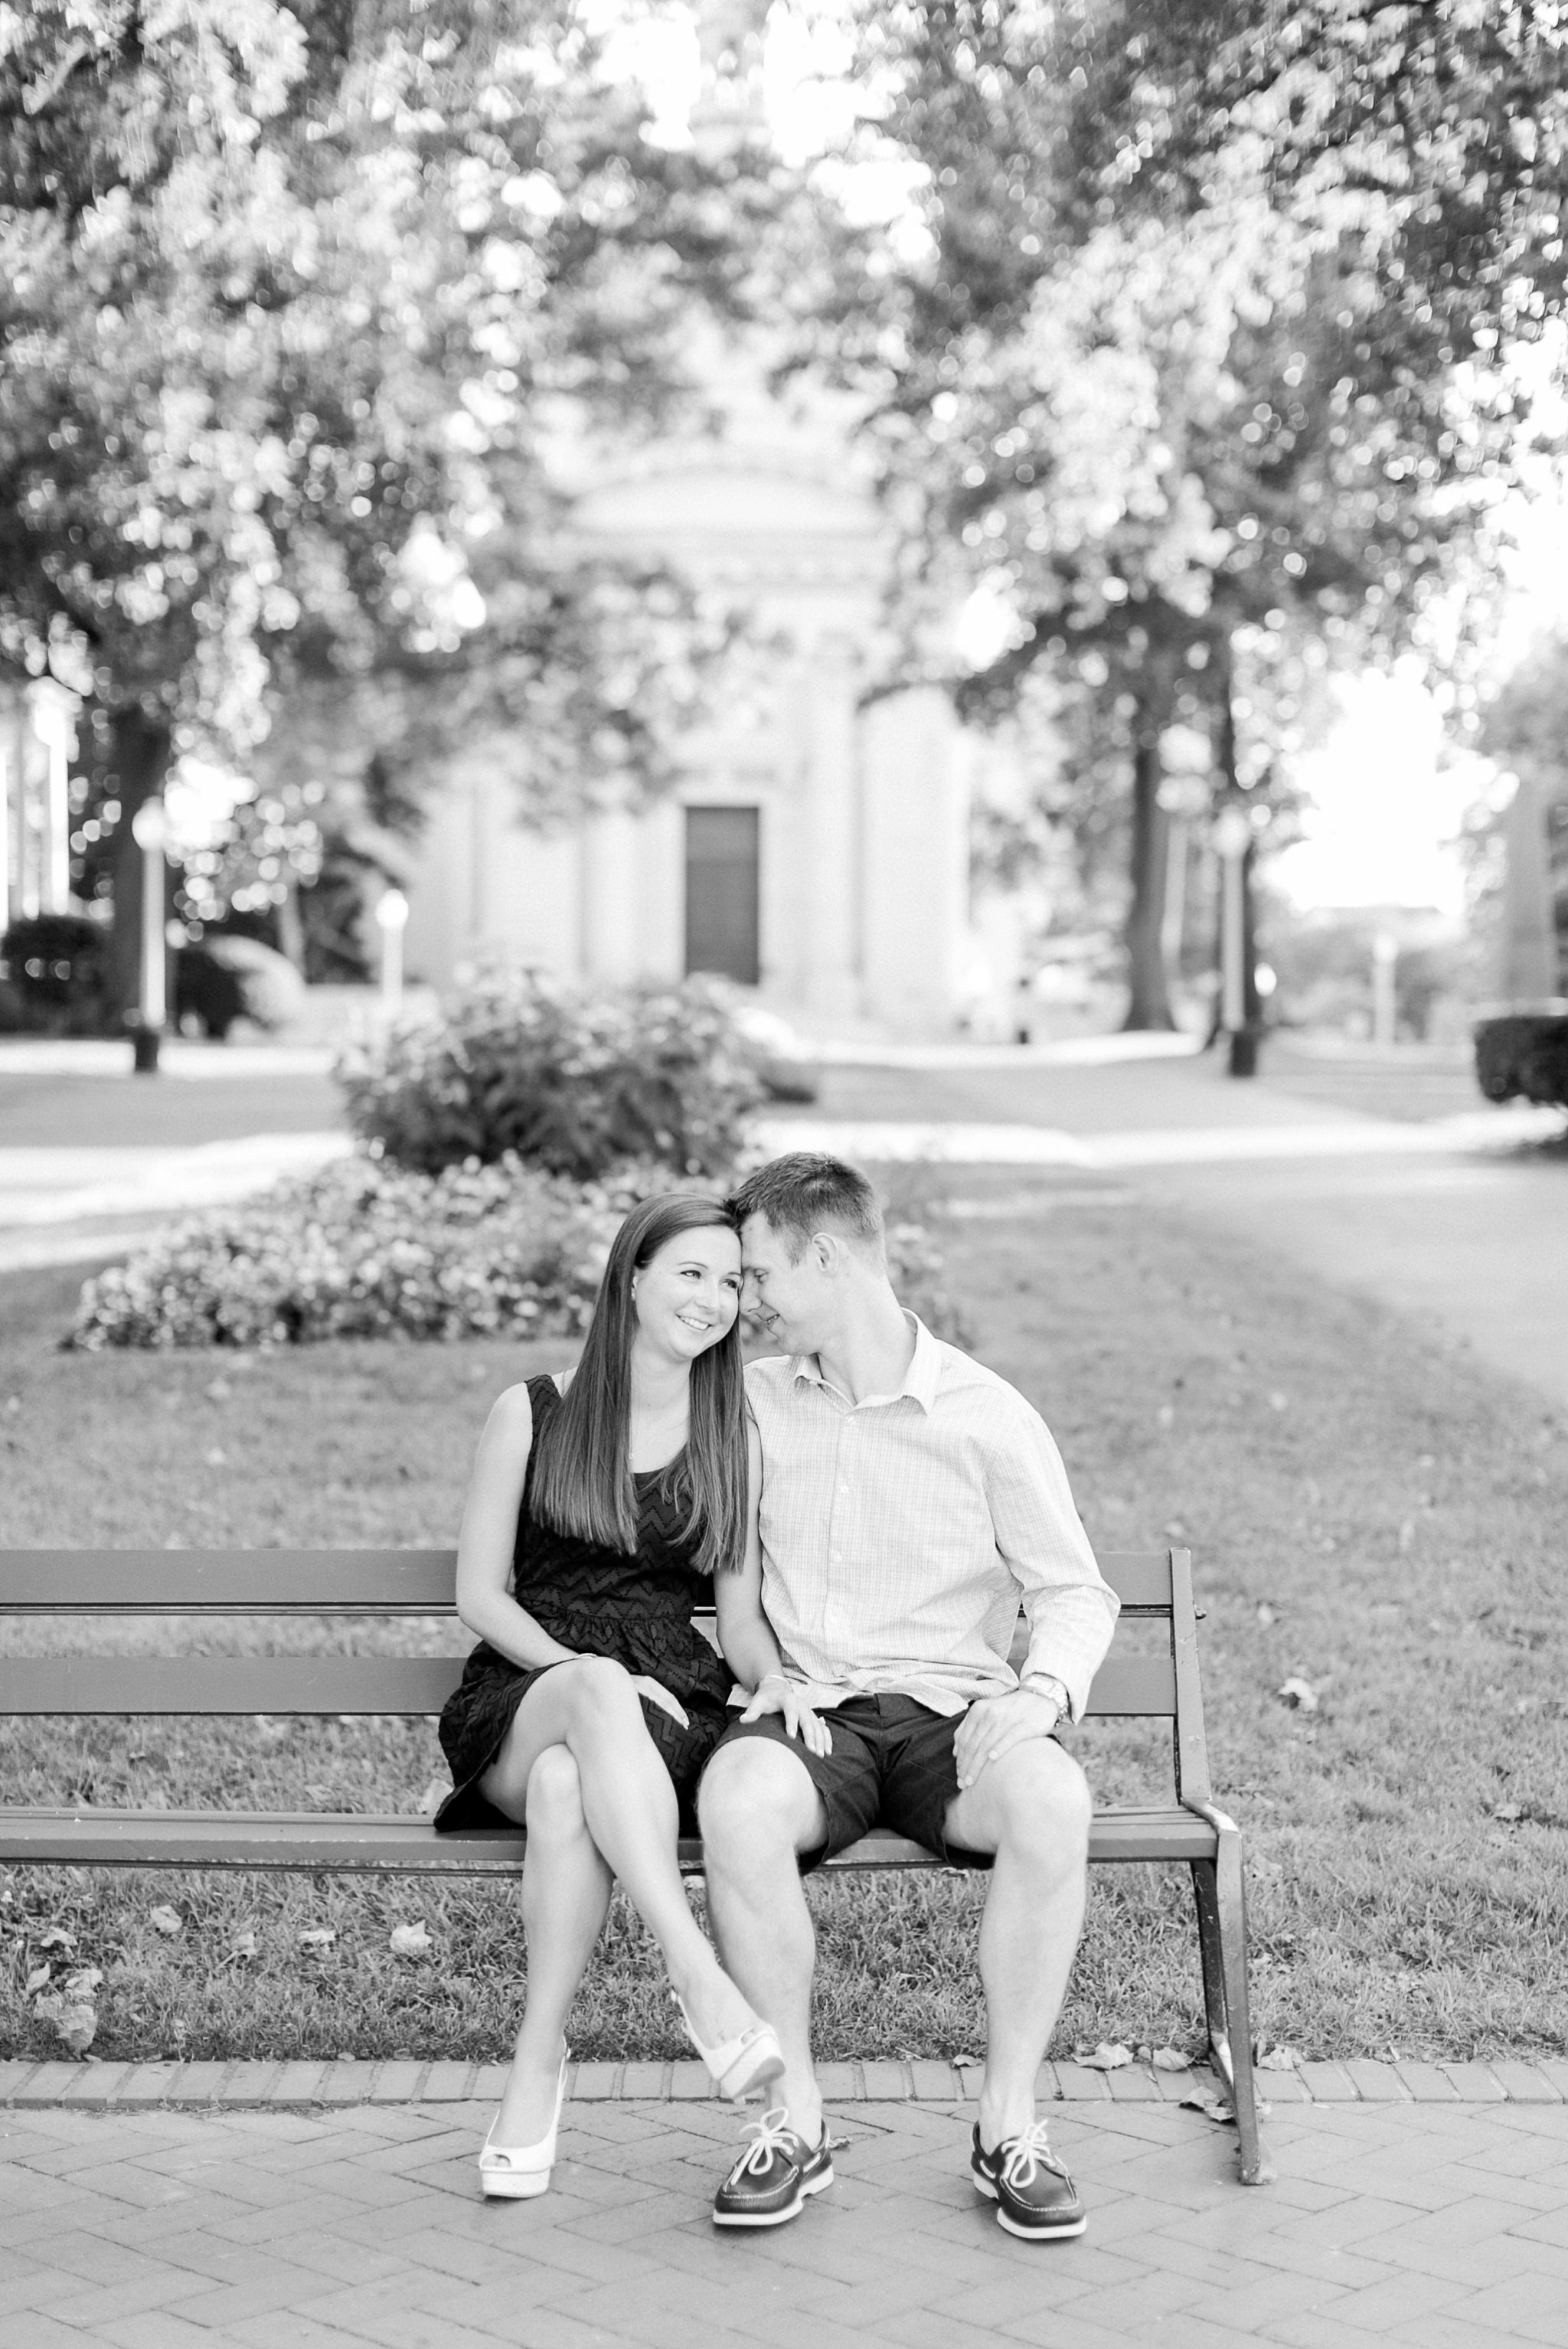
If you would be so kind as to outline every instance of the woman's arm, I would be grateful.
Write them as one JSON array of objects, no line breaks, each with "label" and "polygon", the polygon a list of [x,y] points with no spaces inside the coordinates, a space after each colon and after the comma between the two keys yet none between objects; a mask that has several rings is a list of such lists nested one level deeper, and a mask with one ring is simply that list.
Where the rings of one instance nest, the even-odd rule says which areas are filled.
[{"label": "woman's arm", "polygon": [[552,1638],[508,1592],[521,1504],[532,1437],[531,1408],[526,1383],[508,1389],[495,1402],[480,1439],[459,1534],[456,1577],[456,1604],[461,1622],[511,1661],[526,1670],[565,1660],[575,1653]]},{"label": "woman's arm", "polygon": [[759,1515],[762,1473],[760,1439],[754,1421],[748,1417],[748,1533],[742,1564],[738,1570],[718,1572],[714,1578],[717,1624],[722,1653],[739,1682],[754,1692],[740,1718],[749,1722],[768,1712],[782,1712],[789,1733],[799,1736],[813,1750],[823,1754],[830,1749],[830,1733],[798,1686],[783,1671],[781,1654],[762,1605]]}]

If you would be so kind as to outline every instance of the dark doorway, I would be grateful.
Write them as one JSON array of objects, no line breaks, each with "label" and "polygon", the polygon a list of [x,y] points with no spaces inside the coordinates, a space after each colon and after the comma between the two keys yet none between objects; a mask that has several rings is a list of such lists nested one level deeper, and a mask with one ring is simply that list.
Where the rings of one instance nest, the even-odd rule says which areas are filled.
[{"label": "dark doorway", "polygon": [[759,978],[758,933],[759,812],[756,807],[703,806],[686,810],[686,968],[687,974],[714,973],[753,986]]}]

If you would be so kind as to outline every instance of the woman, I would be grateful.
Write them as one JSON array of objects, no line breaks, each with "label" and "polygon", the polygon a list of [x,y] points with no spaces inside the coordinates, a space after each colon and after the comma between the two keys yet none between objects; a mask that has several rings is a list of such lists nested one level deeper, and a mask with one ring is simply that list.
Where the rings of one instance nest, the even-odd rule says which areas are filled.
[{"label": "woman", "polygon": [[505,2094],[479,2161],[485,2195],[520,2199],[547,2189],[565,2082],[564,2022],[619,1879],[661,1950],[688,2033],[722,2092],[738,2099],[782,2070],[779,2042],[724,1972],[691,1913],[677,1867],[676,1835],[703,1764],[727,1723],[730,1674],[690,1619],[711,1576],[740,1566],[748,1537],[748,1455],[738,1329],[740,1248],[732,1219],[716,1201],[681,1194],[645,1202],[628,1216],[614,1240],[577,1371],[569,1381],[542,1376],[508,1390],[496,1403],[481,1440],[461,1529],[457,1568],[457,1611],[480,1640],[440,1721],[455,1787],[434,1823],[447,1831],[501,1816],[528,1826],[521,1903],[529,1956],[526,2005]]}]

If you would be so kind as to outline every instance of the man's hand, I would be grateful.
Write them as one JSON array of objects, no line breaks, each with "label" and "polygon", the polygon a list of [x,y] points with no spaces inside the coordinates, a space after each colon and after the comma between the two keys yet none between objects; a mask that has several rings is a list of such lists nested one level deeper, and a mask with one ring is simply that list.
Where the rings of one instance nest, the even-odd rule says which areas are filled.
[{"label": "man's hand", "polygon": [[739,1717],[742,1723],[749,1723],[775,1711],[782,1714],[788,1734],[798,1738],[812,1752],[822,1756],[831,1752],[831,1738],[829,1729],[798,1687],[781,1672],[767,1674],[753,1693],[749,1702]]},{"label": "man's hand", "polygon": [[633,1685],[640,1694],[666,1712],[684,1728],[689,1727],[689,1716],[677,1699],[655,1678],[650,1675],[633,1675]]},{"label": "man's hand", "polygon": [[1021,1687],[995,1698],[976,1700],[970,1707],[954,1737],[954,1750],[960,1792],[973,1785],[987,1764],[1026,1741],[1049,1738],[1062,1715],[1052,1698]]}]

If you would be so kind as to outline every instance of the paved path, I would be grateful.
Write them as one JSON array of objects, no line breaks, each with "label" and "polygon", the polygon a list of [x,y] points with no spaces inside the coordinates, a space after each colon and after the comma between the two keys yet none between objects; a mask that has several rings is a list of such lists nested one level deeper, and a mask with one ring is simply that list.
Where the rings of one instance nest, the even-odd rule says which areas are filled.
[{"label": "paved path", "polygon": [[1079,2241],[1041,2248],[1007,2238],[965,2181],[970,2106],[858,2102],[831,2108],[839,2182],[791,2225],[766,2234],[719,2235],[708,2222],[707,2199],[738,2140],[735,2116],[711,2103],[573,2103],[551,2193],[527,2205],[483,2205],[472,2165],[488,2105],[363,2105],[331,2110],[0,2113],[0,2349],[339,2349],[367,2342],[393,2349],[577,2349],[634,2342],[656,2349],[990,2349],[999,2341],[1057,2349],[1221,2349],[1245,2342],[1332,2349],[1380,2341],[1439,2349],[1568,2344],[1568,2105],[1303,2104],[1276,2108],[1269,2130],[1280,2176],[1263,2190],[1235,2186],[1229,2133],[1162,2102],[1057,2107],[1054,2133],[1088,2204],[1090,2229]]}]

